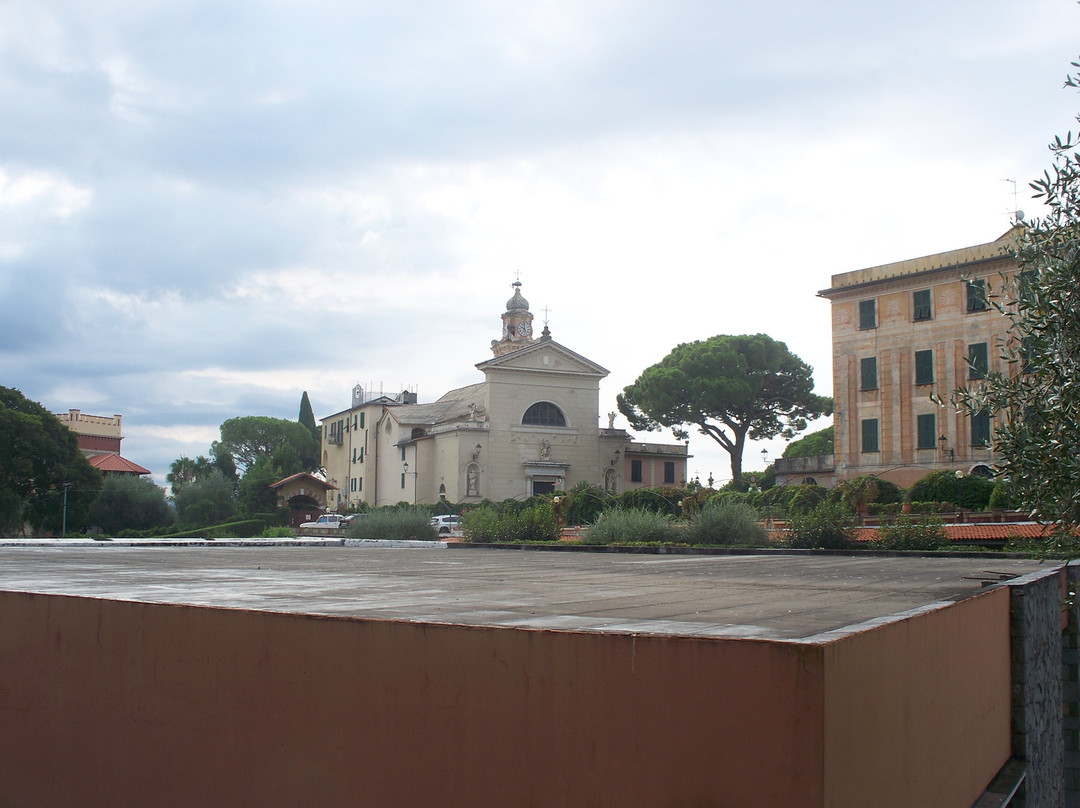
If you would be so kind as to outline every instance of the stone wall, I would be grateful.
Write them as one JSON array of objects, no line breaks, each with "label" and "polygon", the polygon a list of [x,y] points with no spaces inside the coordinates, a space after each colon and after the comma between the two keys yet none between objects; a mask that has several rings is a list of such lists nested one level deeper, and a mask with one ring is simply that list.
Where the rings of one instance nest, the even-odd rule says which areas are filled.
[{"label": "stone wall", "polygon": [[1062,577],[1052,572],[1032,574],[1010,581],[1011,597],[1013,756],[1026,762],[1027,773],[1023,796],[1018,804],[1030,808],[1059,808],[1064,805],[1064,744],[1062,720],[1062,620],[1061,615]]}]

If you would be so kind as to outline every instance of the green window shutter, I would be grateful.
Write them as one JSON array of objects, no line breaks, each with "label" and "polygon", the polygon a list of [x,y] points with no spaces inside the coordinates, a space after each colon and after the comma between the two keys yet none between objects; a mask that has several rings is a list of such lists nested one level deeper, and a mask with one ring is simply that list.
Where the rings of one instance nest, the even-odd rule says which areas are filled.
[{"label": "green window shutter", "polygon": [[913,320],[917,321],[932,320],[931,297],[931,290],[920,290],[913,293]]},{"label": "green window shutter", "polygon": [[875,452],[879,451],[878,444],[878,419],[864,419],[862,422],[862,452]]},{"label": "green window shutter", "polygon": [[976,343],[969,345],[968,365],[969,363],[969,379],[980,379],[985,377],[988,371],[988,347],[987,343]]},{"label": "green window shutter", "polygon": [[876,357],[868,357],[860,360],[860,390],[874,390],[878,388]]},{"label": "green window shutter", "polygon": [[874,298],[869,300],[864,300],[859,302],[859,316],[860,320],[859,329],[864,330],[872,329],[876,328],[876,306]]},{"label": "green window shutter", "polygon": [[968,312],[975,312],[987,310],[988,306],[986,294],[986,284],[985,280],[975,280],[966,282],[966,307]]},{"label": "green window shutter", "polygon": [[932,384],[934,380],[933,365],[933,350],[915,351],[915,385],[921,385]]},{"label": "green window shutter", "polygon": [[982,410],[971,415],[971,443],[973,447],[989,447],[991,438],[990,415],[988,411]]},{"label": "green window shutter", "polygon": [[917,449],[936,449],[936,418],[934,414],[917,415]]}]

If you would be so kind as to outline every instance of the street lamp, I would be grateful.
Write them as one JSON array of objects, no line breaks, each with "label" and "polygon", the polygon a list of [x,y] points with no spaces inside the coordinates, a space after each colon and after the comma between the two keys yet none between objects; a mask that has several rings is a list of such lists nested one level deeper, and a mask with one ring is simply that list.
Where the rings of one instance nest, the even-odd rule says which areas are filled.
[{"label": "street lamp", "polygon": [[962,510],[962,485],[964,477],[964,472],[959,469],[955,471],[955,476],[957,484],[957,506],[958,512]]}]

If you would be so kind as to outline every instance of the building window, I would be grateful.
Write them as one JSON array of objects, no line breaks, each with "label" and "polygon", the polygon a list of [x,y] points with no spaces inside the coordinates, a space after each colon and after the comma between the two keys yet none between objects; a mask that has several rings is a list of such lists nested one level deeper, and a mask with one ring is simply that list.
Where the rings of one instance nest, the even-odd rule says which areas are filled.
[{"label": "building window", "polygon": [[354,414],[353,419],[353,429],[355,430],[357,427],[357,416],[358,415]]},{"label": "building window", "polygon": [[913,321],[923,321],[932,319],[931,298],[931,291],[927,289],[913,292]]},{"label": "building window", "polygon": [[631,482],[642,482],[643,477],[642,474],[642,461],[634,458],[631,462]]},{"label": "building window", "polygon": [[936,418],[934,414],[917,415],[917,449],[936,449]]},{"label": "building window", "polygon": [[869,300],[864,300],[859,302],[859,314],[860,330],[876,329],[876,307],[874,298]]},{"label": "building window", "polygon": [[352,478],[351,481],[351,490],[356,493],[357,487],[357,482],[356,478]]},{"label": "building window", "polygon": [[365,424],[365,414],[366,413],[362,412],[359,415],[359,428],[364,428]]},{"label": "building window", "polygon": [[985,311],[988,307],[986,292],[986,280],[966,281],[966,308],[968,312],[972,312]]},{"label": "building window", "polygon": [[861,421],[862,437],[862,452],[875,452],[879,451],[878,440],[878,419],[865,419]]},{"label": "building window", "polygon": [[971,415],[971,442],[973,447],[982,448],[989,448],[991,436],[990,415],[988,411],[982,410]]},{"label": "building window", "polygon": [[878,386],[877,373],[876,357],[868,357],[860,360],[860,389],[865,391],[868,390],[876,390]]},{"label": "building window", "polygon": [[933,350],[924,350],[922,351],[915,351],[915,385],[922,385],[932,384],[934,380],[933,365]]},{"label": "building window", "polygon": [[400,488],[403,489],[405,488],[405,480],[406,476],[403,472],[400,477]]},{"label": "building window", "polygon": [[359,492],[363,492],[363,481],[362,477],[358,477],[360,478],[356,478],[357,485],[357,489],[355,489]]},{"label": "building window", "polygon": [[406,460],[406,449],[403,445],[400,449],[401,456],[401,460],[404,461]]},{"label": "building window", "polygon": [[534,404],[528,408],[522,419],[522,425],[566,427],[566,420],[564,414],[558,406],[550,402],[542,401]]},{"label": "building window", "polygon": [[674,484],[675,480],[675,463],[672,461],[664,461],[664,484]]},{"label": "building window", "polygon": [[988,347],[987,343],[976,343],[969,345],[968,365],[969,363],[969,379],[980,379],[985,378],[988,370]]}]

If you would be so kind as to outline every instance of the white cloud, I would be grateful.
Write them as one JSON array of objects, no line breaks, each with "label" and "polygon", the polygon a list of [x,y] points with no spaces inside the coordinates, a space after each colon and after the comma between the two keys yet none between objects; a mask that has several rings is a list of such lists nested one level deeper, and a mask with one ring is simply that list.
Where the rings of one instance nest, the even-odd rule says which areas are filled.
[{"label": "white cloud", "polygon": [[10,212],[23,208],[32,208],[52,217],[66,219],[86,209],[92,200],[92,191],[88,188],[82,187],[54,173],[45,171],[17,171],[0,167],[0,209],[6,209]]},{"label": "white cloud", "polygon": [[[0,124],[0,349],[0,375],[54,409],[95,407],[125,414],[125,453],[162,475],[176,454],[205,452],[225,417],[260,413],[293,418],[305,388],[319,417],[346,406],[351,385],[417,386],[423,400],[477,379],[517,272],[538,319],[548,313],[554,338],[612,370],[601,390],[601,412],[613,410],[615,394],[678,343],[720,333],[769,332],[815,367],[819,389],[828,392],[831,357],[827,303],[814,297],[834,273],[990,240],[1004,231],[1013,196],[1004,176],[1024,185],[1045,166],[1048,137],[1070,127],[1078,96],[1059,90],[1074,50],[1076,7],[1053,0],[1031,0],[1021,12],[1005,1],[891,4],[577,3],[422,2],[411,8],[326,1],[220,5],[11,2],[0,5],[0,82],[6,105]],[[691,468],[726,478],[727,456],[695,435]]]}]

